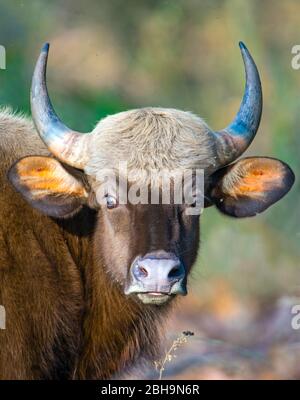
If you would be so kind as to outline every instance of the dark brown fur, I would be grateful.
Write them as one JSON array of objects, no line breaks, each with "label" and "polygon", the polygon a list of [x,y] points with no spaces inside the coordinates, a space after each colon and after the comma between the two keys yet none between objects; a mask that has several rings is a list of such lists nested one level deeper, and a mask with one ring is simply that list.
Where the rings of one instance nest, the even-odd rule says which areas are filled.
[{"label": "dark brown fur", "polygon": [[[145,306],[130,298],[126,298],[122,291],[122,286],[117,283],[111,265],[106,263],[105,258],[117,259],[122,255],[120,237],[112,244],[110,238],[103,240],[103,215],[99,215],[98,226],[93,240],[96,218],[96,213],[86,208],[70,220],[55,221],[30,208],[20,196],[7,187],[10,201],[5,207],[5,227],[1,228],[2,238],[0,250],[1,267],[0,278],[0,302],[5,306],[7,315],[7,329],[0,332],[1,345],[0,362],[0,379],[89,378],[105,379],[120,373],[141,357],[153,359],[158,356],[159,338],[157,323],[165,314],[167,307]],[[142,238],[143,225],[137,223],[130,239],[134,243],[138,243],[137,235]],[[165,227],[161,226],[159,230],[161,236]],[[145,241],[139,244],[146,249]],[[132,256],[137,251],[132,248]],[[116,254],[112,252],[114,247]]]}]

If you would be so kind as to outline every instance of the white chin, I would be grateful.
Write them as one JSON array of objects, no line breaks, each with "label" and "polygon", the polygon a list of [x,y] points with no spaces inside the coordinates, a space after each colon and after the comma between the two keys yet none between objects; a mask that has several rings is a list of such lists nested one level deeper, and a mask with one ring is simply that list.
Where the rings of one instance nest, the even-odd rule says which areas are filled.
[{"label": "white chin", "polygon": [[140,300],[145,304],[149,304],[160,305],[165,303],[169,301],[173,296],[167,294],[159,293],[138,293],[137,295]]}]

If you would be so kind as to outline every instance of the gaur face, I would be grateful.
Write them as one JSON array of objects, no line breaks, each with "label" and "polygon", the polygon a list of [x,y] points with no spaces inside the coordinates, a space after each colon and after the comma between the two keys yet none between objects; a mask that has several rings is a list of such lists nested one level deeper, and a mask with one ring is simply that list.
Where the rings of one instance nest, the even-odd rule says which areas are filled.
[{"label": "gaur face", "polygon": [[186,214],[186,206],[173,204],[125,204],[119,205],[115,197],[107,196],[107,205],[103,204],[98,213],[98,220],[95,238],[95,252],[101,254],[105,265],[109,266],[109,272],[115,280],[119,282],[126,295],[136,297],[144,303],[161,304],[166,302],[177,295],[184,295],[188,292],[186,287],[187,276],[195,260],[199,242],[199,216]]},{"label": "gaur face", "polygon": [[[223,213],[237,218],[255,216],[280,199],[289,191],[294,181],[294,174],[286,164],[276,159],[260,157],[239,158],[254,138],[260,123],[262,107],[262,94],[259,76],[254,61],[244,45],[240,44],[246,72],[246,90],[237,116],[229,126],[218,132],[213,131],[198,117],[190,113],[171,109],[149,108],[120,113],[102,120],[91,133],[84,135],[69,129],[56,116],[48,96],[45,79],[48,45],[43,48],[33,76],[31,99],[32,116],[39,135],[50,151],[53,157],[29,156],[17,161],[11,168],[8,174],[9,180],[31,205],[47,215],[57,218],[69,218],[79,212],[83,205],[97,210],[97,224],[93,239],[95,261],[106,271],[126,295],[147,304],[161,305],[178,295],[186,294],[187,277],[196,257],[199,241],[199,215],[186,213],[186,205],[178,203],[171,199],[167,204],[120,202],[115,193],[108,191],[100,197],[98,191],[104,169],[116,168],[117,162],[126,162],[130,171],[171,170],[204,170],[205,206],[215,206]],[[131,180],[127,181],[130,190]]]}]

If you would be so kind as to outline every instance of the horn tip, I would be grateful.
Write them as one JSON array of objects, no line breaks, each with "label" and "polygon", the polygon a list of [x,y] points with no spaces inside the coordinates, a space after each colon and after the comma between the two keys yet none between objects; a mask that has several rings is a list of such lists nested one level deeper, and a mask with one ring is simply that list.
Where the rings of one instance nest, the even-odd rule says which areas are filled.
[{"label": "horn tip", "polygon": [[41,52],[43,52],[48,53],[50,45],[47,41],[43,46],[41,50]]},{"label": "horn tip", "polygon": [[241,41],[239,41],[239,46],[241,50],[247,50],[247,48],[243,42]]}]

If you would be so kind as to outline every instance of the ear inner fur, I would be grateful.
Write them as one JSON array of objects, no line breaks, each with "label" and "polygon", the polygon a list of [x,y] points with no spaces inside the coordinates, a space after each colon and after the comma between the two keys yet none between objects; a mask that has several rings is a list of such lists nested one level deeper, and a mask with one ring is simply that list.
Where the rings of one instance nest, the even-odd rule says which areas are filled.
[{"label": "ear inner fur", "polygon": [[238,162],[216,172],[212,177],[209,197],[220,210],[226,214],[237,217],[243,217],[252,216],[263,211],[284,196],[290,189],[294,181],[294,175],[290,168],[284,163],[276,159],[261,157],[252,157],[239,160]]},{"label": "ear inner fur", "polygon": [[64,217],[72,215],[81,208],[88,198],[88,194],[84,184],[80,179],[73,175],[62,166],[60,162],[55,159],[50,157],[34,156],[29,156],[21,159],[12,166],[8,174],[8,178],[13,185],[31,205],[50,216],[59,217]]}]

